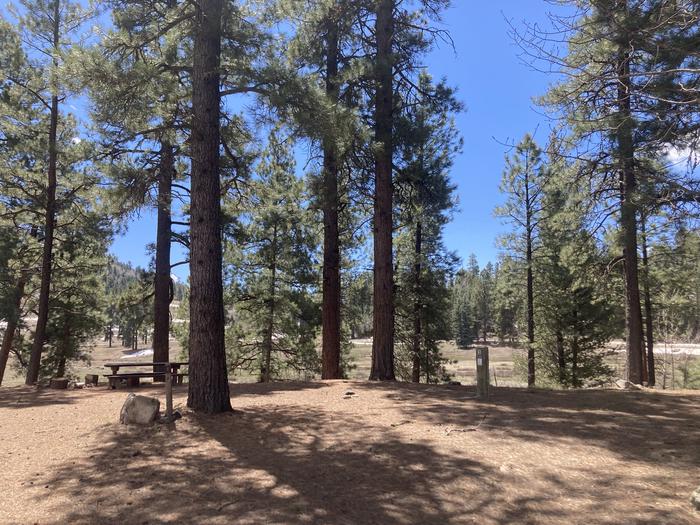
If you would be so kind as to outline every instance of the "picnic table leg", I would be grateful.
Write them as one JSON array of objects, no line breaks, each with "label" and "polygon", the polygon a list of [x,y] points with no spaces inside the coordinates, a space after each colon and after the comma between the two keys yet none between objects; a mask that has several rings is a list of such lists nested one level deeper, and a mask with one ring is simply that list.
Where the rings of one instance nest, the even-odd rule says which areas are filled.
[{"label": "picnic table leg", "polygon": [[173,377],[173,381],[177,384],[181,384],[182,382],[182,378],[179,374],[179,370],[180,366],[179,364],[172,364],[171,367],[171,373]]}]

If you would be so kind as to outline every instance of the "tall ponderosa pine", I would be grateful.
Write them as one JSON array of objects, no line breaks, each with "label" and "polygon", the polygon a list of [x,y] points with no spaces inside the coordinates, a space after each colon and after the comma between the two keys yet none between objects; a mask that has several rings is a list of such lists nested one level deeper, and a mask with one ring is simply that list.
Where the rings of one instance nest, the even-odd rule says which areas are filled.
[{"label": "tall ponderosa pine", "polygon": [[379,0],[376,5],[376,19],[375,30],[376,42],[375,75],[376,90],[375,95],[375,182],[374,205],[374,280],[373,303],[373,340],[370,379],[379,380],[394,380],[394,289],[393,266],[393,181],[393,66],[394,0]]},{"label": "tall ponderosa pine", "polygon": [[192,172],[191,176],[190,307],[189,342],[190,368],[187,407],[206,413],[217,413],[231,410],[225,348],[225,327],[222,273],[222,236],[221,189],[219,169],[220,127],[220,73],[221,27],[223,11],[222,0],[201,0],[197,11],[194,34],[192,77],[192,115],[191,146]]},{"label": "tall ponderosa pine", "polygon": [[338,117],[343,113],[352,75],[349,71],[358,58],[352,55],[352,43],[356,36],[353,24],[360,6],[353,2],[343,2],[336,0],[322,3],[305,0],[296,0],[286,5],[287,15],[302,10],[307,14],[298,24],[289,52],[294,63],[317,70],[326,99],[314,111],[319,118],[304,122],[305,133],[320,145],[322,161],[317,197],[323,216],[322,315],[322,363],[321,378],[326,379],[338,379],[342,376],[341,363],[341,348],[342,344],[341,315],[342,286],[341,275],[341,202],[343,190],[342,169],[346,154],[344,145],[350,141],[345,126],[339,125]]},{"label": "tall ponderosa pine", "polygon": [[[339,152],[335,138],[326,132],[323,142],[323,191],[322,202],[324,233],[322,292],[323,296],[322,309],[322,365],[321,378],[326,379],[338,379],[342,377],[341,364],[341,283],[340,268],[341,264],[340,245],[339,210],[340,206],[339,193]],[[340,5],[334,3],[329,10],[326,19],[326,28],[325,49],[326,53],[325,84],[326,95],[333,104],[339,103],[340,86],[339,69],[340,50],[339,19],[341,15]]]}]

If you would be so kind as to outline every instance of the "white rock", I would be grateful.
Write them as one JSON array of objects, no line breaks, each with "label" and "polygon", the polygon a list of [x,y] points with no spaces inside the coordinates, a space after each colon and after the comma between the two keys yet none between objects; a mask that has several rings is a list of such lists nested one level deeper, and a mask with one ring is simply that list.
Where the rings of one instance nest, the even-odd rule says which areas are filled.
[{"label": "white rock", "polygon": [[160,403],[158,399],[145,396],[136,395],[132,393],[128,395],[120,413],[120,423],[125,424],[133,424],[146,425],[152,423],[158,418],[159,414]]},{"label": "white rock", "polygon": [[638,385],[626,380],[622,380],[620,379],[615,382],[616,386],[620,389],[629,390],[641,390],[644,388],[640,385]]},{"label": "white rock", "polygon": [[692,494],[690,498],[690,501],[696,510],[700,511],[700,487],[698,487]]}]

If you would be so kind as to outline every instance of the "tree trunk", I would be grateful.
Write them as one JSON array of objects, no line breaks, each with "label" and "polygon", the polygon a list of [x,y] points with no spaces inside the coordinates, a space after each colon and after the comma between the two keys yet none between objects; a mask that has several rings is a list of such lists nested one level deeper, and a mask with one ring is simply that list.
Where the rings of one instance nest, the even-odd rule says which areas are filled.
[{"label": "tree trunk", "polygon": [[[37,321],[25,383],[31,385],[37,382],[39,374],[41,357],[46,337],[46,332],[48,320],[52,267],[52,256],[54,237],[56,206],[57,172],[57,131],[59,114],[58,103],[58,94],[54,85],[51,100],[48,142],[49,156],[48,161],[43,248],[42,257],[41,283],[39,292]],[[60,0],[55,0],[53,18],[53,47],[57,54],[59,50],[60,6]],[[51,77],[55,80],[56,70],[58,66],[57,58],[54,58]]]},{"label": "tree trunk", "polygon": [[64,321],[63,333],[60,348],[60,354],[57,368],[56,377],[61,378],[65,377],[67,358],[70,346],[70,337],[71,333],[70,328],[70,315],[67,315]]},{"label": "tree trunk", "polygon": [[573,318],[574,334],[571,341],[572,355],[572,367],[571,384],[575,389],[581,386],[578,375],[579,357],[579,343],[577,334],[582,333],[578,323],[579,317],[576,307],[573,311]]},{"label": "tree trunk", "polygon": [[263,364],[261,372],[261,381],[266,383],[271,381],[271,357],[273,349],[274,321],[276,302],[276,284],[277,267],[276,263],[277,247],[277,226],[275,225],[273,229],[273,234],[271,250],[272,254],[272,258],[270,268],[270,277],[268,305],[268,316],[265,336],[264,347]]},{"label": "tree trunk", "polygon": [[376,65],[375,132],[376,151],[375,158],[375,188],[373,233],[374,237],[373,326],[373,336],[371,380],[395,380],[394,361],[394,305],[393,260],[392,245],[393,223],[392,217],[393,207],[392,163],[393,145],[392,141],[393,79],[392,56],[394,0],[381,0],[377,3],[376,14],[376,32],[377,46]]},{"label": "tree trunk", "polygon": [[618,109],[620,121],[617,127],[617,138],[621,168],[622,197],[620,221],[624,262],[625,281],[626,318],[627,339],[626,343],[628,367],[628,379],[631,383],[642,384],[643,363],[642,320],[638,274],[637,215],[636,191],[637,185],[635,173],[633,131],[630,96],[631,96],[629,56],[625,51],[618,62]]},{"label": "tree trunk", "polygon": [[[160,168],[158,178],[157,221],[157,230],[155,264],[154,305],[154,325],[152,341],[153,351],[153,362],[169,362],[170,291],[171,287],[170,268],[171,236],[171,204],[172,198],[171,191],[174,174],[174,148],[168,143],[164,141],[161,145],[160,160]],[[154,381],[165,381],[165,370],[163,366],[154,367],[154,373],[163,373],[163,375],[154,377]]]},{"label": "tree trunk", "polygon": [[572,383],[571,381],[572,386],[576,388],[580,386],[580,383],[578,377],[578,350],[579,352],[578,344],[578,340],[575,335],[572,342]]},{"label": "tree trunk", "polygon": [[564,348],[564,338],[561,330],[556,330],[556,346],[558,366],[558,373],[559,381],[560,385],[564,385],[566,381],[566,362]]},{"label": "tree trunk", "polygon": [[535,351],[534,347],[535,335],[534,306],[534,296],[533,273],[532,269],[533,259],[531,213],[529,198],[529,184],[526,180],[526,199],[527,203],[526,218],[526,251],[527,277],[527,326],[528,346],[527,350],[528,362],[528,387],[533,387],[535,384]]},{"label": "tree trunk", "polygon": [[642,259],[644,280],[643,285],[645,316],[646,340],[648,372],[648,386],[655,386],[655,368],[654,345],[653,314],[651,297],[650,292],[650,280],[648,256],[648,250],[646,230],[646,221],[643,214],[641,222],[642,242]]},{"label": "tree trunk", "polygon": [[21,301],[24,296],[24,292],[27,281],[29,277],[29,271],[23,269],[17,282],[14,301],[14,311],[12,316],[8,319],[6,328],[3,337],[2,345],[0,348],[0,386],[2,382],[11,350],[13,345],[15,334],[20,318]]},{"label": "tree trunk", "polygon": [[[323,170],[323,211],[324,231],[322,329],[322,379],[341,379],[340,357],[341,349],[341,326],[340,317],[341,305],[340,246],[338,216],[339,203],[338,188],[338,161],[336,143],[331,135],[324,137],[323,146],[324,163]],[[333,14],[329,15],[326,48],[326,93],[329,99],[335,102],[339,98],[338,77],[338,26]]]},{"label": "tree trunk", "polygon": [[413,317],[413,334],[412,349],[413,353],[412,374],[412,382],[416,383],[420,383],[421,361],[422,319],[421,282],[421,273],[422,269],[421,265],[422,249],[422,224],[419,219],[416,224],[414,244],[414,254],[415,258],[414,267],[414,294]]},{"label": "tree trunk", "polygon": [[222,272],[222,236],[219,165],[220,129],[220,63],[222,0],[200,0],[195,23],[192,82],[193,86],[191,145],[192,164],[191,173],[190,317],[189,336],[189,382],[187,407],[206,413],[217,413],[231,410],[225,350],[225,325]]}]

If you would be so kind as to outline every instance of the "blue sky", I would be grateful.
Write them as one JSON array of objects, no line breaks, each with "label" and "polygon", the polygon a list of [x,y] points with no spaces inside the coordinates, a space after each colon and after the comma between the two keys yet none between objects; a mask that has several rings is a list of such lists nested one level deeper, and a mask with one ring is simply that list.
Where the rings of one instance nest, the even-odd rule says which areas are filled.
[{"label": "blue sky", "polygon": [[[504,144],[519,140],[526,132],[533,132],[539,127],[536,139],[545,140],[549,123],[533,106],[532,98],[544,93],[552,78],[524,66],[518,57],[518,50],[509,37],[507,19],[518,25],[524,20],[546,24],[546,12],[553,7],[544,0],[493,0],[487,1],[453,0],[455,6],[445,14],[444,22],[454,41],[456,52],[445,44],[426,57],[425,63],[434,77],[446,76],[450,84],[458,88],[458,95],[468,109],[457,117],[457,124],[464,138],[464,151],[455,162],[452,177],[458,188],[459,206],[452,223],[446,227],[445,243],[465,260],[473,252],[481,264],[496,260],[498,254],[495,242],[497,235],[505,229],[493,214],[493,209],[502,201],[498,189],[505,154],[508,149]],[[153,212],[143,211],[140,218],[132,222],[127,233],[115,240],[111,250],[120,260],[144,267],[149,263],[146,245],[155,241],[155,218]],[[181,280],[187,277],[187,266],[180,266],[173,271]],[[174,247],[173,263],[182,258],[181,251]]]}]

